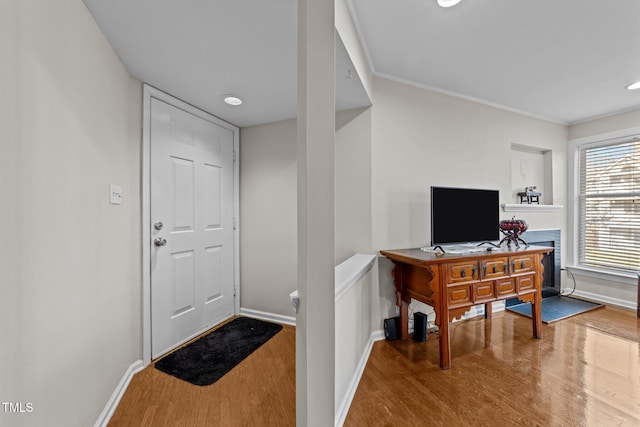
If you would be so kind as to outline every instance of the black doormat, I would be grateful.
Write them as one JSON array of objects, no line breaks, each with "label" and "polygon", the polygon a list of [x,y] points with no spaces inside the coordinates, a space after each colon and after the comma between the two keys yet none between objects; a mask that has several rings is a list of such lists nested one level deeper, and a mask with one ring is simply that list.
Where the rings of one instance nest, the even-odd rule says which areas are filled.
[{"label": "black doormat", "polygon": [[219,379],[282,329],[281,325],[266,322],[251,318],[239,317],[210,333],[170,354],[155,363],[155,367],[164,372],[195,385],[210,385]]},{"label": "black doormat", "polygon": [[[602,304],[595,303],[565,296],[556,296],[542,299],[541,306],[541,313],[542,321],[547,324],[595,309],[603,307]],[[531,318],[531,303],[522,303],[505,308],[508,310]]]}]

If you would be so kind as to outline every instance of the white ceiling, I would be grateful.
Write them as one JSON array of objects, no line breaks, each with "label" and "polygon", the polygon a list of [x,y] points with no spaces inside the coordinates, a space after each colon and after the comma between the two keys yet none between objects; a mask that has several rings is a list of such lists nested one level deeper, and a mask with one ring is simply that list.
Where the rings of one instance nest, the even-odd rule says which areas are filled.
[{"label": "white ceiling", "polygon": [[638,23],[640,16],[640,0],[465,0],[450,8],[437,7],[436,0],[349,0],[376,74],[410,82],[493,104],[562,123],[573,123],[595,117],[640,107],[640,91],[630,92],[624,87],[640,79],[640,35]]},{"label": "white ceiling", "polygon": [[[144,82],[240,127],[288,119],[296,116],[297,57],[297,0],[83,0],[131,75]],[[369,105],[370,101],[340,39],[336,36],[336,109],[341,110]],[[227,106],[223,101],[223,95],[234,94],[245,101],[240,107]]]},{"label": "white ceiling", "polygon": [[[374,74],[426,87],[562,123],[571,123],[640,107],[640,91],[630,92],[623,87],[640,79],[640,38],[637,21],[640,16],[640,0],[463,0],[460,4],[446,9],[438,7],[435,0],[347,0],[366,50]],[[296,117],[296,0],[83,0],[130,73],[145,82],[241,127]],[[355,73],[353,78],[345,77],[353,67],[337,37],[337,110],[368,105],[369,101]],[[224,94],[235,94],[246,101],[239,107],[229,107],[221,101]]]}]

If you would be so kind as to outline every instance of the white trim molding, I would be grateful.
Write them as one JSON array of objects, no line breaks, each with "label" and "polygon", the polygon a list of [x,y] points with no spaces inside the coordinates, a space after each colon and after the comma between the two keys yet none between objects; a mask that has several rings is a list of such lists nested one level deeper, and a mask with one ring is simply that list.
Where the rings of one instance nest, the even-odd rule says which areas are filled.
[{"label": "white trim molding", "polygon": [[239,315],[267,321],[284,324],[294,326],[296,325],[296,318],[293,316],[288,316],[256,310],[243,307],[241,307],[239,311]]},{"label": "white trim molding", "polygon": [[600,278],[625,283],[627,279],[615,274],[611,274],[604,270],[589,269],[588,267],[580,266],[578,256],[578,242],[579,236],[578,228],[579,220],[578,215],[579,175],[580,171],[579,166],[578,153],[581,147],[587,145],[595,145],[609,143],[617,141],[621,142],[627,139],[634,138],[640,138],[640,127],[632,127],[634,128],[623,129],[605,133],[575,138],[568,141],[567,160],[568,164],[567,177],[567,197],[568,205],[567,216],[569,225],[567,228],[568,233],[567,240],[568,249],[566,259],[566,264],[575,266],[570,268],[575,270],[579,270],[587,275],[593,276],[598,273]]},{"label": "white trim molding", "polygon": [[583,291],[576,289],[572,295],[586,299],[591,301],[598,302],[608,305],[616,306],[628,309],[635,310],[637,309],[637,304],[630,301],[617,298],[610,297],[605,295],[599,294]]},{"label": "white trim molding", "polygon": [[239,128],[212,115],[192,105],[178,99],[151,86],[143,84],[143,129],[142,152],[142,259],[142,285],[143,289],[142,302],[143,357],[142,361],[145,367],[151,362],[151,236],[151,231],[150,164],[151,136],[150,131],[151,109],[151,99],[155,98],[203,119],[216,124],[234,133],[234,203],[234,287],[235,291],[234,314],[238,314],[240,310],[240,292],[239,279],[240,275],[239,234]]},{"label": "white trim molding", "polygon": [[356,370],[351,379],[347,392],[343,398],[336,412],[335,425],[336,427],[340,427],[343,425],[358,387],[361,378],[365,368],[374,344],[377,341],[385,340],[383,330],[372,331],[366,347],[358,363]]},{"label": "white trim molding", "polygon": [[[336,302],[363,276],[371,269],[376,259],[376,255],[364,254],[355,254],[344,262],[335,267],[334,279],[335,289],[335,300]],[[290,302],[296,310],[296,304],[299,304],[299,298],[298,291],[294,290],[289,294]]]},{"label": "white trim molding", "polygon": [[563,210],[563,205],[549,205],[527,204],[502,204],[503,212],[520,212],[524,211],[537,212],[557,212]]},{"label": "white trim molding", "polygon": [[364,254],[356,254],[351,257],[337,266],[335,268],[335,274],[334,278],[336,291],[335,292],[335,300],[337,301],[363,276],[371,269],[376,259],[376,255]]},{"label": "white trim molding", "polygon": [[142,360],[137,360],[128,367],[113,393],[93,427],[105,427],[107,426],[126,390],[134,375],[144,369],[144,365]]}]

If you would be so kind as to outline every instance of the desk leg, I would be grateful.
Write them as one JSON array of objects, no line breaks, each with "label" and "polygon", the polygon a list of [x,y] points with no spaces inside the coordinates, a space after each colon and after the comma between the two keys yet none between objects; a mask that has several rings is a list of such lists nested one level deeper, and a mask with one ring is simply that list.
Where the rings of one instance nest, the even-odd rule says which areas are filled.
[{"label": "desk leg", "polygon": [[446,314],[441,317],[439,328],[439,346],[440,368],[444,370],[450,369],[451,365],[451,358],[449,334],[449,323],[448,314]]},{"label": "desk leg", "polygon": [[484,315],[485,319],[491,319],[492,317],[492,303],[487,303],[485,304],[485,308]]},{"label": "desk leg", "polygon": [[532,306],[532,319],[533,333],[533,337],[538,339],[542,338],[542,331],[541,308],[541,292],[536,292]]},{"label": "desk leg", "polygon": [[400,317],[401,339],[406,341],[408,338],[408,326],[409,322],[408,315],[408,309],[409,303],[401,299],[400,313]]}]

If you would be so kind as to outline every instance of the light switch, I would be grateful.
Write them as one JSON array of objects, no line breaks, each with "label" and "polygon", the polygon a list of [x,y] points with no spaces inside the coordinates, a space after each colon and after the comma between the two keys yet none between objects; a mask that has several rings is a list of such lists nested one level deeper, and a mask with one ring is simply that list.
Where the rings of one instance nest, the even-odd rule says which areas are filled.
[{"label": "light switch", "polygon": [[113,204],[120,205],[122,202],[122,191],[121,186],[112,184],[110,184],[110,203]]}]

